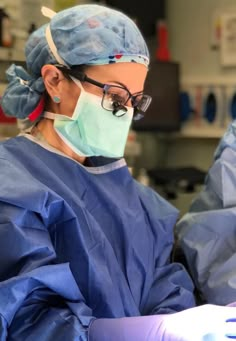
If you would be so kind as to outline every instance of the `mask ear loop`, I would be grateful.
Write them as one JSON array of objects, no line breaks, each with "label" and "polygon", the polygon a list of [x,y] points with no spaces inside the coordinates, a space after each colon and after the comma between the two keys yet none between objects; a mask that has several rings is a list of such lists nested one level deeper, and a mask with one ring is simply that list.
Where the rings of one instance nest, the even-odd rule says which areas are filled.
[{"label": "mask ear loop", "polygon": [[80,90],[85,92],[85,91],[82,85],[81,81],[74,77],[70,75],[69,76],[72,80],[80,89]]},{"label": "mask ear loop", "polygon": [[43,15],[44,16],[50,19],[52,19],[56,14],[56,12],[45,6],[42,6],[41,8],[41,12]]}]

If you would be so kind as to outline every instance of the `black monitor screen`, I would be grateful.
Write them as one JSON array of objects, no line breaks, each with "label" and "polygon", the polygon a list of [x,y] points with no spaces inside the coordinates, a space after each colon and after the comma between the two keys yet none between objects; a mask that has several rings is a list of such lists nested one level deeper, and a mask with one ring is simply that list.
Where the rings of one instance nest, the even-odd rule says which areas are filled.
[{"label": "black monitor screen", "polygon": [[156,34],[156,25],[157,21],[161,19],[165,19],[166,15],[166,0],[147,0],[143,1],[131,0],[107,0],[106,3],[109,6],[122,11],[133,19],[134,19],[145,37],[152,36]]},{"label": "black monitor screen", "polygon": [[132,127],[134,130],[141,131],[156,131],[165,132],[178,131],[180,128],[180,99],[179,64],[172,62],[157,62],[153,61],[150,66],[145,85],[145,93],[152,96],[152,101],[146,113],[144,118],[138,121],[134,121]]}]

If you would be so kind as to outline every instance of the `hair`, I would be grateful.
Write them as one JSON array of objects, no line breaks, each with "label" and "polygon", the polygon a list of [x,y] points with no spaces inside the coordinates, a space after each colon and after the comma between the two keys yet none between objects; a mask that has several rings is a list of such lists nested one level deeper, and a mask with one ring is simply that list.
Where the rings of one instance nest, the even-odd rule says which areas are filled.
[{"label": "hair", "polygon": [[[81,73],[85,73],[85,71],[90,67],[87,65],[82,65],[72,66],[70,69],[64,66],[65,65],[55,64],[51,64],[53,65],[59,69],[62,73],[65,78],[70,82],[72,82],[73,81],[70,76],[70,70],[75,70],[77,72]],[[45,97],[45,105],[47,108],[48,103],[52,100],[51,99],[46,89],[45,88],[45,93],[44,91]]]},{"label": "hair", "polygon": [[71,66],[68,70],[68,68],[62,65],[61,66],[60,68],[59,65],[56,64],[55,66],[58,67],[58,68],[62,73],[67,80],[72,81],[71,77],[70,76],[70,70],[73,71],[75,71],[79,73],[83,73],[82,74],[86,72],[86,70],[91,66],[87,65],[81,65]]}]

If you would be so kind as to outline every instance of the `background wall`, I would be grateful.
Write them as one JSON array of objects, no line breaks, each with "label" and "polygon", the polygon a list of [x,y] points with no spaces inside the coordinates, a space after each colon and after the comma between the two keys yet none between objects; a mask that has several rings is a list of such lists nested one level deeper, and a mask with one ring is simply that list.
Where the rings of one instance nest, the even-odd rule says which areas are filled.
[{"label": "background wall", "polygon": [[[181,84],[183,88],[190,85],[217,86],[225,85],[236,88],[236,67],[222,67],[221,60],[220,48],[213,46],[214,39],[215,19],[218,13],[232,12],[236,12],[236,0],[167,0],[167,22],[169,34],[169,44],[172,60],[180,63],[181,69]],[[215,149],[227,127],[231,120],[228,115],[228,104],[218,106],[218,115],[224,115],[228,119],[220,126],[216,124],[211,125],[207,125],[203,122],[197,124],[194,120],[189,124],[184,125],[180,133],[163,135],[154,133],[150,134],[139,134],[137,138],[141,141],[143,148],[143,152],[141,158],[137,159],[137,166],[158,167],[196,167],[203,171],[207,171],[213,162],[213,157]],[[192,200],[201,189],[203,187],[200,186],[195,188],[195,192],[191,193],[179,193],[178,197],[171,202],[179,208],[182,214],[187,211]],[[161,192],[163,189],[157,189]]]},{"label": "background wall", "polygon": [[[232,0],[167,0],[167,21],[169,33],[169,43],[172,59],[180,63],[181,67],[181,82],[183,87],[187,84],[208,84],[213,85],[228,84],[236,88],[236,67],[226,67],[221,65],[221,59],[220,48],[213,48],[213,42],[214,22],[219,13],[236,12],[236,2]],[[185,134],[184,128],[175,142],[170,144],[167,163],[170,164],[184,164],[188,162],[201,168],[206,170],[211,164],[214,151],[216,146],[231,120],[229,116],[224,125],[220,127],[213,125],[206,130],[204,124],[197,126],[192,125],[191,133]],[[219,115],[227,115],[229,109],[228,102],[226,105],[219,107]]]},{"label": "background wall", "polygon": [[201,79],[217,79],[221,78],[228,79],[232,79],[236,82],[236,68],[229,67],[223,68],[220,64],[220,50],[211,48],[213,20],[214,16],[217,12],[236,12],[236,0],[167,0],[167,14],[169,33],[171,54],[173,59],[179,61],[182,67],[182,73],[183,79],[190,79],[194,78]]}]

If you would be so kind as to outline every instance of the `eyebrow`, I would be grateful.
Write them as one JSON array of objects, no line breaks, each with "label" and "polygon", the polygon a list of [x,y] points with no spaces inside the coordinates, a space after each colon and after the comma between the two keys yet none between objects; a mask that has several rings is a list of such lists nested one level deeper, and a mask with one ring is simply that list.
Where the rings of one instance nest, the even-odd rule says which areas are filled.
[{"label": "eyebrow", "polygon": [[[66,68],[62,65],[57,65],[55,66],[70,74],[71,72],[73,76],[73,74],[74,72],[76,77],[76,71],[78,70],[74,69],[69,68],[71,69]],[[126,85],[121,82],[113,80],[110,80],[109,82],[118,84],[119,85],[123,87],[131,94],[131,93],[127,87]],[[89,76],[87,76],[86,72],[83,72],[79,71],[79,73],[83,74],[89,78],[91,77]],[[105,84],[107,83],[102,83]]]},{"label": "eyebrow", "polygon": [[121,82],[113,80],[109,80],[108,82],[115,83],[123,87],[127,90],[129,91],[129,90],[126,85]]},{"label": "eyebrow", "polygon": [[[115,81],[109,80],[111,81],[107,81],[110,82],[115,83],[123,87],[132,95],[132,93],[130,91],[126,86],[126,85],[121,82],[117,81],[113,80]],[[144,90],[145,89],[142,90],[134,93],[135,94],[142,93]]]}]

